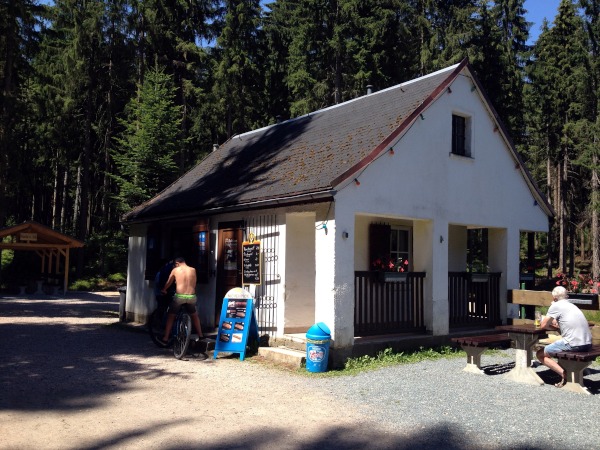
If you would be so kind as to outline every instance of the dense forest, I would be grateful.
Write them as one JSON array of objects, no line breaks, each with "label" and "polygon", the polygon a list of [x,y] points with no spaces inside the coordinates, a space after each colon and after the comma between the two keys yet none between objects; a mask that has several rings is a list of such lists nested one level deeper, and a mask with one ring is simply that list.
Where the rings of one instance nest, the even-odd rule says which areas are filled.
[{"label": "dense forest", "polygon": [[84,241],[87,247],[75,259],[78,275],[110,273],[124,269],[126,241],[119,218],[126,210],[148,199],[199,161],[208,151],[231,136],[364,95],[367,85],[382,89],[454,64],[468,57],[527,166],[557,212],[548,241],[554,267],[568,273],[577,259],[590,260],[594,276],[600,273],[598,225],[598,157],[600,153],[600,0],[562,0],[553,23],[544,23],[536,43],[528,45],[530,27],[525,18],[524,0],[279,0],[267,3],[254,0],[15,0],[0,0],[0,227],[34,220]]}]

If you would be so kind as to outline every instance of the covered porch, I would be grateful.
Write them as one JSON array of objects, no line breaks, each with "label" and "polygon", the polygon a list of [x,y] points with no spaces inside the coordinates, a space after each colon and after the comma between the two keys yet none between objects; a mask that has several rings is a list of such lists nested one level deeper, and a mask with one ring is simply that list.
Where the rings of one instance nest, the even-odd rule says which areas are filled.
[{"label": "covered porch", "polygon": [[[492,327],[503,323],[506,317],[506,295],[509,276],[503,275],[513,272],[518,276],[518,262],[512,269],[508,255],[514,253],[514,260],[518,261],[520,231],[469,225],[450,224],[440,225],[432,221],[403,218],[356,216],[355,228],[354,314],[353,321],[355,346],[362,338],[391,335],[447,335],[456,330]],[[388,271],[372,263],[383,254],[395,262],[404,259],[404,273],[394,273],[398,264]]]}]

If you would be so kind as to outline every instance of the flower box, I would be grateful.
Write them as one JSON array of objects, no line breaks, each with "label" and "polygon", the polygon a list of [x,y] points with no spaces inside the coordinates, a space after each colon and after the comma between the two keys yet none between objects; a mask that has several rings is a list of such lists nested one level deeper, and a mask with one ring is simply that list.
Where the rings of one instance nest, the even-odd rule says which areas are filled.
[{"label": "flower box", "polygon": [[406,282],[408,274],[407,272],[393,272],[379,271],[378,274],[378,278],[380,282]]},{"label": "flower box", "polygon": [[471,273],[471,281],[474,282],[488,282],[489,280],[489,273]]}]

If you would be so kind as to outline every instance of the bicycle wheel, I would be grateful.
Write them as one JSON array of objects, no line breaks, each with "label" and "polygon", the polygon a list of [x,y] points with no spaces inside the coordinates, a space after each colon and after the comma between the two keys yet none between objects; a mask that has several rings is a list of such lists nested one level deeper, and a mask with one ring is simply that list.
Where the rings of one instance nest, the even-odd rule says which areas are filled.
[{"label": "bicycle wheel", "polygon": [[188,349],[190,341],[191,331],[191,317],[186,312],[182,312],[178,317],[176,321],[175,327],[175,333],[173,345],[173,352],[174,356],[178,359],[182,359],[186,353]]},{"label": "bicycle wheel", "polygon": [[148,323],[148,330],[151,338],[155,345],[161,348],[165,348],[165,346],[161,340],[163,336],[164,332],[165,322],[165,313],[158,307],[150,316]]}]

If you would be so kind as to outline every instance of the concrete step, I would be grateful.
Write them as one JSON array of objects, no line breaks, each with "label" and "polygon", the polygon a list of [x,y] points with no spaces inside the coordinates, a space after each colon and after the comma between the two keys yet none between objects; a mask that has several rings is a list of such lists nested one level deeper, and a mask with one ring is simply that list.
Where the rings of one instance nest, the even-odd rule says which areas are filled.
[{"label": "concrete step", "polygon": [[306,352],[295,349],[291,349],[287,347],[258,347],[258,355],[268,360],[279,363],[298,368],[300,368],[305,361],[306,357]]},{"label": "concrete step", "polygon": [[300,351],[305,353],[306,347],[306,340],[305,335],[287,334],[281,337],[271,337],[269,340],[269,347],[284,347]]}]

